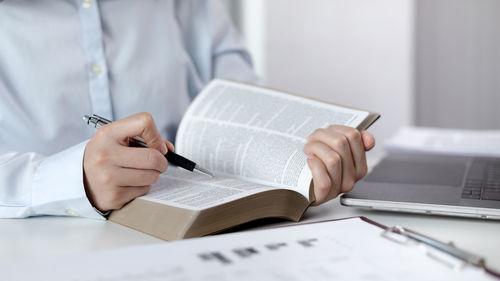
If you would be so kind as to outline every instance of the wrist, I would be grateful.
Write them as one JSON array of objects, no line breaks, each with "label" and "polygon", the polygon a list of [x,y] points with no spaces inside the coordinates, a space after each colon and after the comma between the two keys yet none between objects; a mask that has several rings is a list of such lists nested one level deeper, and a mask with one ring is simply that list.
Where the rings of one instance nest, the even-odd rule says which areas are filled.
[{"label": "wrist", "polygon": [[83,182],[85,193],[89,202],[92,206],[94,210],[95,211],[100,215],[106,218],[108,217],[112,210],[102,211],[95,205],[95,198],[94,194],[91,189],[89,185],[85,171],[85,168],[83,168]]}]

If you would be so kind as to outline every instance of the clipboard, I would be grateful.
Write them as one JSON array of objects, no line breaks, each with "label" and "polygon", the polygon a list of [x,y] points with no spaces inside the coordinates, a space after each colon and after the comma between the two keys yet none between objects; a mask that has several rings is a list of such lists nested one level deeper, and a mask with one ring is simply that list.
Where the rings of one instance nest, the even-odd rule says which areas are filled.
[{"label": "clipboard", "polygon": [[[348,218],[329,220],[238,232],[150,245],[135,246],[40,260],[29,260],[0,264],[0,270],[5,280],[43,280],[66,281],[70,276],[81,277],[74,280],[208,280],[318,280],[322,281],[339,280],[452,280],[456,281],[483,280],[488,281],[500,278],[499,274],[488,268],[483,258],[455,247],[402,227],[388,227],[364,217],[357,216]],[[58,265],[58,270],[53,270],[54,265]]]},{"label": "clipboard", "polygon": [[[303,225],[328,222],[345,220],[349,219],[358,218],[365,222],[380,228],[382,229],[380,236],[400,245],[408,245],[411,240],[423,249],[423,254],[427,255],[443,265],[448,266],[455,270],[460,270],[468,266],[473,266],[478,268],[493,277],[500,279],[500,273],[487,267],[485,258],[459,248],[452,242],[446,243],[401,226],[386,226],[363,216],[357,216],[353,217],[350,217],[306,223],[300,223],[296,225]],[[455,259],[458,263],[450,263],[447,258]],[[294,225],[281,226],[284,227],[289,227]],[[437,255],[434,253],[440,253]]]}]

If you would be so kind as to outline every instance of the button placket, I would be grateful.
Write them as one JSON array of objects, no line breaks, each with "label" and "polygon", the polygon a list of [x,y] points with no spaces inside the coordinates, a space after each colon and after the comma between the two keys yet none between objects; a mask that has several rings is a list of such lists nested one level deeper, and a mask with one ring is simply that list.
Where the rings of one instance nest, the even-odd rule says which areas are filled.
[{"label": "button placket", "polygon": [[85,55],[88,73],[88,81],[90,100],[92,107],[93,113],[97,114],[109,119],[113,120],[112,108],[108,76],[108,69],[105,56],[104,47],[104,42],[100,17],[99,4],[94,0],[78,0],[81,5],[79,12],[82,26],[83,42],[83,47]]}]

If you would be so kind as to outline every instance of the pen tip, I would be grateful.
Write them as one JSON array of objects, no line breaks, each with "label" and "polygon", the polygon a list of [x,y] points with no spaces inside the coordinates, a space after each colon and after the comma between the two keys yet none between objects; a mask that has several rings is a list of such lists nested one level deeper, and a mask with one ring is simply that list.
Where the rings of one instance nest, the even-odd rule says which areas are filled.
[{"label": "pen tip", "polygon": [[210,178],[215,178],[214,174],[209,171],[208,170],[203,168],[198,165],[195,166],[195,170],[196,170],[206,175],[212,177]]}]

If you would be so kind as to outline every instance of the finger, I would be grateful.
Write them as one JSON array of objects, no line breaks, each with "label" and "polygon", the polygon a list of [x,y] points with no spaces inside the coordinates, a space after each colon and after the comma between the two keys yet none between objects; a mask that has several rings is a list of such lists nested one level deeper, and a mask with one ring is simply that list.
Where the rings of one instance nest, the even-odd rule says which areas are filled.
[{"label": "finger", "polygon": [[125,168],[142,169],[155,170],[161,173],[165,172],[168,166],[168,162],[163,154],[157,150],[150,148],[137,148],[120,146],[116,148],[116,153],[113,153],[111,157],[113,157],[112,162],[117,166]]},{"label": "finger", "polygon": [[362,139],[364,146],[365,150],[368,151],[372,149],[375,145],[375,139],[372,134],[366,131],[362,131],[361,133]]},{"label": "finger", "polygon": [[326,169],[330,178],[331,187],[330,188],[326,198],[325,197],[325,202],[331,199],[336,197],[341,191],[342,182],[343,176],[342,160],[338,153],[334,151],[329,147],[323,143],[319,142],[309,142],[304,148],[304,152],[309,155],[312,154],[319,158]]},{"label": "finger", "polygon": [[355,173],[356,176],[355,179],[358,180],[365,176],[367,172],[367,166],[366,159],[365,148],[363,144],[361,133],[357,129],[345,126],[332,125],[327,129],[330,131],[337,132],[343,134],[346,138],[349,143],[350,148],[353,160],[353,164],[356,172]]},{"label": "finger", "polygon": [[160,172],[153,170],[132,169],[126,168],[117,168],[114,172],[115,181],[115,185],[122,186],[146,186],[151,185],[156,182],[157,182],[159,178]]},{"label": "finger", "polygon": [[148,186],[122,186],[119,188],[123,189],[126,196],[130,198],[131,199],[125,202],[127,202],[137,197],[142,196],[148,193],[151,189],[151,185],[146,185]]},{"label": "finger", "polygon": [[312,174],[313,178],[314,189],[314,193],[316,200],[314,205],[319,205],[325,202],[328,195],[329,195],[331,186],[331,180],[329,176],[326,168],[320,159],[314,156],[308,156],[307,162]]},{"label": "finger", "polygon": [[342,173],[342,164],[340,155],[336,151],[332,150],[329,146],[321,142],[317,141],[313,141],[306,144],[303,150],[307,155],[314,155],[319,158],[322,162],[327,171],[332,182],[336,179],[340,178],[341,181]]},{"label": "finger", "polygon": [[115,201],[114,208],[112,209],[119,209],[123,207],[123,206],[139,196],[142,196],[146,194],[150,191],[151,187],[150,185],[146,186],[124,186],[118,187],[118,191],[117,191],[120,195],[118,200]]},{"label": "finger", "polygon": [[331,184],[330,192],[329,193],[325,201],[325,202],[330,200],[336,197],[341,193],[342,177],[342,168],[341,161],[340,158],[337,164],[334,169],[330,168],[329,173],[330,178],[332,183]]},{"label": "finger", "polygon": [[323,146],[315,145],[310,147],[314,149],[313,155],[314,154],[319,157],[327,167],[335,165],[336,158],[330,150],[332,150],[338,154],[341,158],[342,180],[341,188],[342,192],[351,190],[357,178],[357,172],[354,166],[353,157],[349,142],[343,134],[336,132],[329,131],[325,129],[318,129],[310,137],[308,141],[325,144]]},{"label": "finger", "polygon": [[159,132],[158,131],[151,114],[143,112],[144,113],[138,113],[114,122],[101,128],[102,129],[106,128],[112,136],[119,140],[128,139],[129,137],[133,137],[138,136],[144,139],[148,146],[148,147],[156,149],[160,151],[164,154],[167,153],[165,144]]},{"label": "finger", "polygon": [[166,140],[163,140],[167,147],[169,151],[175,152],[174,151],[175,149],[173,143],[170,142]]}]

